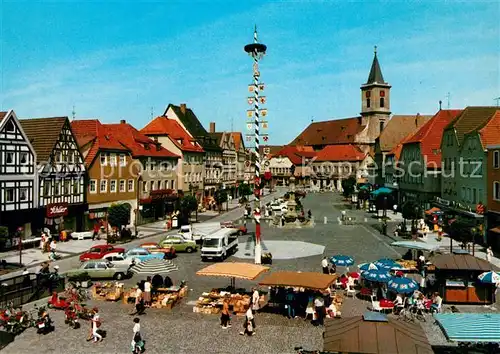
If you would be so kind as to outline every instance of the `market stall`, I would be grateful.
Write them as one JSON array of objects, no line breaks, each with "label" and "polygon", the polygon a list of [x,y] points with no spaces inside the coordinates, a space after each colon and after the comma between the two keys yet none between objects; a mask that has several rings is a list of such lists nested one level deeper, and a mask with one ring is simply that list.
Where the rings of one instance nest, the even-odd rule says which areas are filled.
[{"label": "market stall", "polygon": [[431,261],[435,268],[435,274],[440,293],[445,303],[491,303],[493,298],[494,287],[489,284],[485,284],[478,280],[478,276],[482,273],[492,270],[497,271],[498,268],[486,261],[475,257],[469,254],[448,254],[436,256]]},{"label": "market stall", "polygon": [[92,293],[93,299],[98,300],[116,301],[120,300],[123,294],[123,288],[124,284],[116,282],[107,282],[103,283],[96,283],[92,288]]},{"label": "market stall", "polygon": [[[183,282],[178,286],[163,287],[153,288],[151,299],[151,307],[154,308],[171,309],[181,300],[187,296],[188,290],[188,286]],[[124,293],[123,302],[126,304],[135,302],[136,295],[137,291],[137,287],[136,287]]]},{"label": "market stall", "polygon": [[[227,262],[213,264],[195,273],[201,276],[208,276],[227,277],[231,278],[231,286],[226,289],[213,289],[209,292],[206,292],[201,295],[193,308],[193,312],[209,314],[217,314],[221,311],[224,299],[228,297],[230,310],[237,314],[244,314],[248,305],[250,304],[251,294],[242,289],[235,289],[235,279],[255,280],[261,274],[269,270],[269,267],[247,263]],[[261,295],[260,302],[261,304],[265,302],[265,297]]]}]

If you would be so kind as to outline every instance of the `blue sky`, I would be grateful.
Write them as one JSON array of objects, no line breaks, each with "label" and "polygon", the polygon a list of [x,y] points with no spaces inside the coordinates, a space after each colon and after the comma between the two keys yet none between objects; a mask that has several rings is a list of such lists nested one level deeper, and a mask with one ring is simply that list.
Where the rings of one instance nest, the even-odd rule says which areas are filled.
[{"label": "blue sky", "polygon": [[100,118],[104,123],[125,119],[139,128],[147,124],[153,107],[155,115],[160,115],[169,103],[187,103],[207,128],[210,121],[215,121],[219,130],[239,130],[246,133],[247,86],[252,80],[252,62],[242,47],[252,41],[253,27],[257,23],[260,40],[268,46],[268,52],[260,67],[262,79],[266,86],[270,144],[287,144],[314,119],[315,121],[356,116],[360,110],[360,85],[366,81],[373,56],[373,46],[377,45],[384,78],[393,86],[391,107],[394,114],[434,114],[441,98],[446,109],[449,91],[451,108],[461,108],[470,105],[495,105],[494,97],[500,97],[500,4],[495,1],[471,2],[409,1],[375,2],[315,1],[277,2],[167,1],[163,2],[119,1],[0,2],[1,50],[1,71],[0,102],[2,111],[13,108],[20,117],[71,115],[74,104],[77,118]]}]

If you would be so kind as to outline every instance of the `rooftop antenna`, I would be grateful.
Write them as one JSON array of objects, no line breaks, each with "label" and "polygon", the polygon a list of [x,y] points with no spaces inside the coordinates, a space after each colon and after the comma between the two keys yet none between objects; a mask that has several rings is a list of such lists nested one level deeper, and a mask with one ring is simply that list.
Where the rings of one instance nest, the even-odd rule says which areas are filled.
[{"label": "rooftop antenna", "polygon": [[232,116],[231,121],[231,132],[233,132],[233,122],[234,120]]},{"label": "rooftop antenna", "polygon": [[499,107],[500,105],[500,97],[496,97],[498,98],[494,98],[494,101],[496,101],[496,106]]},{"label": "rooftop antenna", "polygon": [[72,112],[72,120],[75,120],[76,116],[75,105],[73,105],[73,108],[71,114]]},{"label": "rooftop antenna", "polygon": [[450,103],[451,95],[449,91],[447,94],[447,108],[450,109]]},{"label": "rooftop antenna", "polygon": [[151,106],[151,111],[150,116],[151,114],[151,120],[155,119],[154,118],[154,108],[155,107]]},{"label": "rooftop antenna", "polygon": [[442,100],[439,100],[439,110],[443,109],[442,108]]},{"label": "rooftop antenna", "polygon": [[311,123],[315,122],[314,121],[314,117],[311,117]]}]

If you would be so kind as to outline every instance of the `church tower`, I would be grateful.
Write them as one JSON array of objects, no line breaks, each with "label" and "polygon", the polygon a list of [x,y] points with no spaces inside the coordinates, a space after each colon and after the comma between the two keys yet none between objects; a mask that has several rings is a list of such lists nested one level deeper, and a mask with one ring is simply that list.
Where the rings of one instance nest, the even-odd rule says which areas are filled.
[{"label": "church tower", "polygon": [[368,126],[368,133],[370,140],[375,140],[384,128],[388,121],[391,113],[390,108],[390,92],[391,86],[386,82],[384,80],[377,56],[377,48],[375,45],[374,56],[367,82],[360,87],[362,96],[362,109],[361,113],[362,121],[362,125]]}]

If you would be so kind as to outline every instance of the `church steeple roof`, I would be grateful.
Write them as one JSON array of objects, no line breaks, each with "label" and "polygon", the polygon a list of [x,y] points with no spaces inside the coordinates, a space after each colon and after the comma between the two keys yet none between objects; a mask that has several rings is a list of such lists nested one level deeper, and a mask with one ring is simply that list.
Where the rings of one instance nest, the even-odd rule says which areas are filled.
[{"label": "church steeple roof", "polygon": [[378,60],[377,55],[377,48],[375,45],[374,50],[374,56],[371,68],[368,79],[366,84],[374,84],[376,83],[381,84],[385,84],[385,83]]}]

